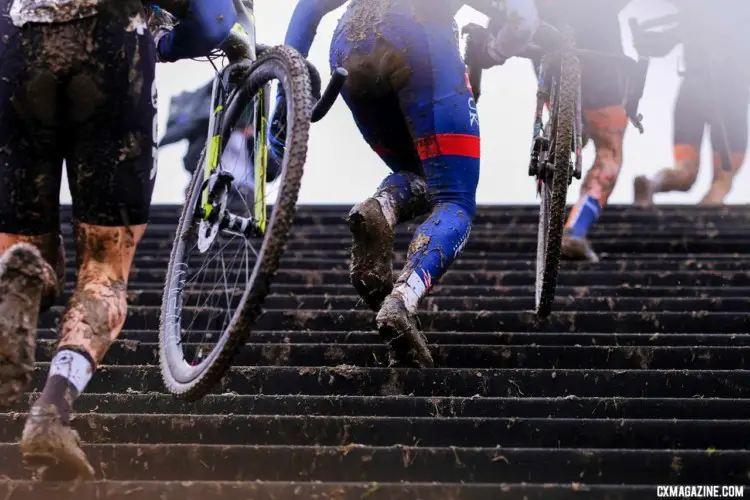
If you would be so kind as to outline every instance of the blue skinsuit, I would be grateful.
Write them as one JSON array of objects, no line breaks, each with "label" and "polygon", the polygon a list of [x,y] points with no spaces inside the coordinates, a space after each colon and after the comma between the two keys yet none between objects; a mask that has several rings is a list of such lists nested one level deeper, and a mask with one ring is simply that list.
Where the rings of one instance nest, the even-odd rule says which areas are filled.
[{"label": "blue skinsuit", "polygon": [[[475,195],[479,177],[480,138],[476,105],[467,84],[466,69],[460,55],[454,15],[463,3],[441,0],[353,0],[337,26],[330,51],[330,66],[347,68],[349,76],[343,95],[364,138],[394,172],[384,180],[379,190],[393,192],[400,221],[423,214],[415,213],[403,217],[414,194],[411,181],[415,175],[425,178],[432,207],[430,215],[417,231],[409,252],[407,269],[416,271],[427,289],[443,275],[465,245],[476,209]],[[347,0],[300,0],[293,15],[285,42],[307,56],[319,22],[326,13],[344,4]]]}]

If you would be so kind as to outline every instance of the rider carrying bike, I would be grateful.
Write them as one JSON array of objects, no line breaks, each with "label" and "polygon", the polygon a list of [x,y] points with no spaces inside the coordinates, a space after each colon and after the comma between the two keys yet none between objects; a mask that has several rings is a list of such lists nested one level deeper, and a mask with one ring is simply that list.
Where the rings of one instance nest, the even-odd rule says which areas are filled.
[{"label": "rider carrying bike", "polygon": [[[616,64],[607,59],[593,58],[581,58],[581,70],[582,104],[587,135],[593,138],[596,149],[596,158],[593,166],[587,173],[582,186],[580,199],[571,212],[566,224],[562,244],[563,256],[572,259],[582,259],[595,262],[599,260],[586,238],[588,231],[598,218],[615,185],[622,163],[622,146],[628,119],[625,109],[625,91],[624,78]],[[618,14],[631,0],[580,0],[572,4],[558,0],[535,0],[541,19],[552,26],[566,23],[574,29],[577,48],[624,55],[621,39]],[[481,38],[486,31],[475,25],[469,25],[466,30],[470,33],[470,38]],[[473,55],[475,42],[470,39],[467,43],[467,59],[479,59]],[[546,37],[548,43],[555,39],[555,35]],[[493,64],[481,65],[486,69]]]},{"label": "rider carrying bike", "polygon": [[[750,70],[746,67],[750,56],[750,40],[746,26],[750,13],[749,2],[733,2],[730,9],[725,0],[716,2],[691,1],[674,3],[679,9],[677,26],[665,31],[649,31],[633,41],[640,54],[655,57],[665,57],[681,42],[686,67],[674,109],[674,130],[673,134],[674,167],[661,170],[651,178],[639,176],[634,181],[635,205],[651,206],[655,193],[690,190],[697,179],[700,161],[700,151],[706,125],[710,125],[714,171],[712,185],[700,204],[713,205],[722,204],[731,189],[733,180],[744,161],[747,149],[748,121],[748,105],[750,101]],[[727,169],[723,163],[727,157],[730,161]]]},{"label": "rider carrying bike", "polygon": [[[566,223],[562,246],[562,257],[574,260],[598,261],[598,257],[592,248],[587,238],[588,233],[599,217],[615,187],[623,161],[623,141],[628,122],[625,106],[626,87],[624,74],[613,60],[583,57],[581,61],[581,92],[584,126],[588,136],[593,140],[596,151],[594,163],[584,177],[578,202],[573,207]],[[582,0],[576,3],[576,9],[567,9],[564,14],[555,11],[560,2],[556,0],[538,0],[542,15],[548,14],[554,19],[564,18],[575,30],[576,44],[579,48],[624,55],[618,14],[631,0]]]},{"label": "rider carrying bike", "polygon": [[[421,300],[448,269],[466,244],[476,207],[475,194],[479,175],[480,141],[476,105],[467,82],[466,69],[458,49],[458,30],[453,17],[465,3],[490,16],[507,15],[515,19],[485,45],[484,57],[499,63],[523,50],[535,32],[538,21],[532,0],[509,0],[503,3],[490,0],[353,0],[336,28],[330,52],[331,66],[346,68],[350,74],[342,94],[363,137],[392,171],[373,196],[352,208],[348,219],[353,236],[351,280],[361,297],[377,314],[378,331],[391,350],[391,364],[433,365],[426,341],[418,329],[416,313]],[[307,56],[320,20],[328,12],[343,5],[348,0],[300,0],[292,18],[285,42]],[[394,285],[392,263],[395,225],[428,214],[409,246],[406,265]]]},{"label": "rider carrying bike", "polygon": [[59,323],[59,342],[43,392],[29,412],[20,445],[24,461],[44,479],[91,478],[94,473],[70,424],[71,409],[124,324],[127,306],[126,287],[133,255],[146,227],[155,176],[156,92],[154,81],[156,59],[168,61],[205,55],[227,37],[236,16],[231,0],[190,0],[189,14],[173,32],[159,36],[158,49],[147,27],[142,0],[83,2],[72,0],[0,0],[3,11],[0,28],[3,65],[0,69],[0,255],[0,405],[12,405],[21,398],[32,376],[38,313],[51,307],[64,285],[64,259],[59,223],[59,192],[63,159],[66,163],[72,197],[78,277],[75,290]]}]

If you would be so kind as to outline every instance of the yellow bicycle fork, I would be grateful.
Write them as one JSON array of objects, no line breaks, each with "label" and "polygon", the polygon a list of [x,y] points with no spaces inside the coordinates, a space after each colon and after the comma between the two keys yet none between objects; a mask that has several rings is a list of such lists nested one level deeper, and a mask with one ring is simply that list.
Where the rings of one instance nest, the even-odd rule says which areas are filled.
[{"label": "yellow bicycle fork", "polygon": [[[261,234],[265,232],[267,222],[266,189],[268,155],[267,134],[270,87],[266,85],[254,96],[253,105],[253,116],[254,150],[253,154],[254,186],[254,200],[253,209],[254,221]],[[204,163],[204,181],[205,187],[202,193],[201,205],[203,209],[203,218],[207,220],[213,210],[213,205],[209,199],[208,180],[218,167],[220,158],[221,135],[217,134],[212,136],[208,142],[207,151]],[[233,31],[244,36],[249,36],[243,26],[238,23],[233,26]],[[219,120],[224,107],[219,104],[213,111],[213,120]]]}]

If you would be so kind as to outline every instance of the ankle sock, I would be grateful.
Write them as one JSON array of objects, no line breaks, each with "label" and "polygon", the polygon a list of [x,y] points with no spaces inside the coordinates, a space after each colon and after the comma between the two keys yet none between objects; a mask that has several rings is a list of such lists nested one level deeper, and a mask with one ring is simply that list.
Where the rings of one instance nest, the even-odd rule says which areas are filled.
[{"label": "ankle sock", "polygon": [[63,349],[58,352],[52,361],[47,381],[40,397],[34,405],[38,407],[52,405],[56,407],[61,420],[66,426],[69,422],[74,400],[81,394],[93,376],[94,368],[94,363],[88,354],[67,349]]},{"label": "ankle sock", "polygon": [[587,195],[580,199],[571,212],[566,227],[572,236],[579,237],[585,237],[592,226],[600,216],[602,208],[597,200],[592,197]]}]

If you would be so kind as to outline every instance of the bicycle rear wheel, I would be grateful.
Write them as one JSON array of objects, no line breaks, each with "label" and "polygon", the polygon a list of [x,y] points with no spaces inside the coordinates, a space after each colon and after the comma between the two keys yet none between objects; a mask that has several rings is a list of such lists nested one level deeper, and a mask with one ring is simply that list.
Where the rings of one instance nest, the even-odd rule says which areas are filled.
[{"label": "bicycle rear wheel", "polygon": [[[535,301],[536,312],[539,317],[546,317],[550,314],[554,300],[561,255],[561,248],[565,217],[565,210],[568,187],[572,178],[571,147],[576,119],[577,101],[580,84],[580,62],[571,52],[562,52],[560,67],[550,109],[551,133],[551,149],[549,155],[552,159],[554,167],[539,179],[541,199],[538,228],[538,239],[536,268]],[[565,46],[572,46],[572,33],[568,30],[563,32],[563,36],[568,38]]]},{"label": "bicycle rear wheel", "polygon": [[[246,109],[256,96],[267,98],[268,83],[275,81],[287,96],[285,153],[275,183],[278,193],[264,224],[251,235],[246,224],[259,211],[253,196],[244,196],[250,183],[254,192],[266,192],[265,168],[262,175],[249,172],[247,184],[239,184],[235,168],[231,187],[222,193],[223,207],[237,220],[246,222],[219,226],[213,239],[206,243],[207,226],[203,216],[205,182],[203,168],[196,168],[177,229],[166,278],[162,304],[160,336],[160,363],[163,380],[168,391],[184,399],[197,400],[206,394],[224,376],[237,352],[243,346],[260,314],[291,230],[307,152],[312,105],[310,78],[305,61],[296,51],[287,47],[275,47],[264,52],[252,66],[243,83],[223,107],[227,110],[223,130],[243,129],[237,122],[242,118],[231,109]],[[254,145],[261,158],[267,158],[267,116],[255,117]],[[207,150],[225,162],[224,150],[216,151],[216,141],[208,141]],[[225,165],[219,164],[218,171],[233,171]],[[215,277],[199,277],[203,271]]]}]

